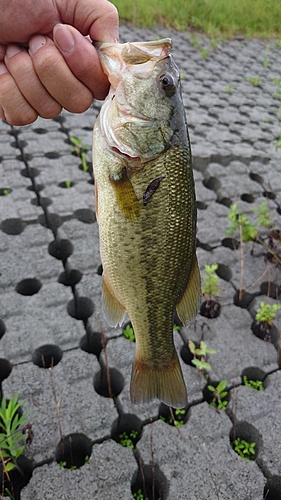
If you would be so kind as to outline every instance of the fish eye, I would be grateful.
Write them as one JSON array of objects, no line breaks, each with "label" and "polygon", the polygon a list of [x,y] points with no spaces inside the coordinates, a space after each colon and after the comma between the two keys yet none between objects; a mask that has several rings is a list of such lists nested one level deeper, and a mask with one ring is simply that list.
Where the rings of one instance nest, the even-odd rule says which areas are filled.
[{"label": "fish eye", "polygon": [[161,84],[162,89],[163,89],[168,97],[171,97],[175,92],[176,87],[173,76],[171,74],[167,73],[160,75],[159,79]]}]

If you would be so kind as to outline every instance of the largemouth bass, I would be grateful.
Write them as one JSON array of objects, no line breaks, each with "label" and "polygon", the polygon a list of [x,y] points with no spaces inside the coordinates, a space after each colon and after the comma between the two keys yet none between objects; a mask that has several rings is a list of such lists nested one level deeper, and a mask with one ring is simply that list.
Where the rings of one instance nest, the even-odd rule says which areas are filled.
[{"label": "largemouth bass", "polygon": [[193,319],[197,312],[200,293],[200,278],[195,250],[196,230],[196,209],[190,145],[181,94],[179,72],[171,54],[171,39],[164,39],[159,41],[135,43],[104,43],[96,44],[102,66],[109,79],[111,86],[109,94],[102,107],[94,128],[93,139],[93,161],[95,181],[96,211],[100,235],[100,251],[103,268],[102,300],[105,317],[111,326],[121,325],[126,311],[132,323],[136,340],[136,351],[131,380],[131,399],[133,403],[147,402],[156,398],[173,407],[183,408],[187,403],[187,393],[173,339],[173,322],[175,310],[183,324]]}]

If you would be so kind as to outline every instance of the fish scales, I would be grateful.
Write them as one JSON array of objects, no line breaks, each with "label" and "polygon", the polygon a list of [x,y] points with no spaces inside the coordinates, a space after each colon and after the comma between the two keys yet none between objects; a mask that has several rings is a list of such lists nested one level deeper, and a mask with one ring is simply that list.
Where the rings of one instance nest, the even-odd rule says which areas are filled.
[{"label": "fish scales", "polygon": [[[124,311],[128,312],[136,336],[136,353],[131,382],[131,397],[133,402],[149,401],[155,397],[174,407],[185,407],[187,400],[186,391],[173,341],[173,321],[175,308],[184,323],[196,314],[200,291],[200,281],[195,251],[196,213],[193,175],[191,165],[190,147],[181,100],[177,97],[169,112],[169,127],[174,126],[173,135],[169,130],[162,134],[164,146],[159,154],[159,135],[155,134],[146,127],[144,137],[151,142],[156,137],[156,155],[150,160],[142,159],[144,141],[134,157],[122,152],[122,142],[116,147],[108,147],[108,136],[103,132],[102,115],[94,127],[94,143],[93,152],[97,211],[100,235],[100,249],[103,266],[103,307],[109,323],[115,325],[123,319]],[[156,179],[161,179],[145,204],[143,199],[148,187]],[[118,91],[110,97],[112,103],[117,97]],[[122,124],[122,138],[127,127]],[[118,123],[118,119],[111,109],[111,114]],[[156,61],[154,74],[158,75]],[[133,142],[141,139],[133,137]],[[132,90],[130,81],[130,100]],[[135,83],[141,85],[141,79]]]}]

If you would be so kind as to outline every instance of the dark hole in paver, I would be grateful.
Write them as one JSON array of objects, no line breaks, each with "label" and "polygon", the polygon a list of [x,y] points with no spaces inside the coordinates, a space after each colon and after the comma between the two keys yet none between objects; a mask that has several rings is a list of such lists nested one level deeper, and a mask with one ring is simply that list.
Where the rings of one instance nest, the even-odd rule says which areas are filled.
[{"label": "dark hole in paver", "polygon": [[177,409],[170,407],[163,403],[160,403],[158,413],[159,419],[163,421],[169,425],[178,427],[183,425],[186,424],[189,419],[191,415],[191,409],[189,408]]},{"label": "dark hole in paver", "polygon": [[0,321],[0,340],[3,337],[6,331],[6,327],[4,322],[1,318]]},{"label": "dark hole in paver", "polygon": [[266,500],[281,500],[281,476],[279,476],[275,475],[268,479],[265,485],[263,495],[263,499]]},{"label": "dark hole in paver", "polygon": [[269,324],[265,322],[261,322],[254,320],[251,325],[251,329],[254,335],[258,338],[262,340],[267,342],[271,342],[275,347],[277,349],[278,349],[279,341],[279,332],[275,325],[274,324],[270,325]]},{"label": "dark hole in paver", "polygon": [[247,193],[245,193],[241,195],[241,200],[246,202],[249,203],[253,203],[255,199],[256,198],[252,195]]},{"label": "dark hole in paver", "polygon": [[263,196],[267,198],[268,199],[275,200],[276,198],[276,194],[274,192],[268,191],[264,191],[263,194]]},{"label": "dark hole in paver", "polygon": [[90,209],[79,209],[75,211],[74,212],[74,216],[80,221],[84,223],[90,224],[96,222],[96,216],[94,211]]},{"label": "dark hole in paver", "polygon": [[272,282],[262,282],[260,285],[260,294],[263,295],[270,297],[274,299],[279,299],[281,292],[280,288],[276,283]]},{"label": "dark hole in paver", "polygon": [[118,396],[122,391],[124,387],[124,378],[122,374],[115,368],[103,367],[94,375],[94,387],[97,393],[102,396],[109,398],[114,398]]},{"label": "dark hole in paver", "polygon": [[40,197],[40,201],[36,198],[32,199],[31,202],[32,205],[39,206],[45,208],[51,205],[53,202],[50,198],[46,197]]},{"label": "dark hole in paver", "polygon": [[59,346],[52,344],[48,344],[41,346],[34,351],[32,355],[32,363],[41,368],[45,368],[47,369],[52,367],[56,365],[61,361],[63,353]]},{"label": "dark hole in paver", "polygon": [[[252,388],[254,389],[263,390],[259,388],[260,386],[264,389],[268,386],[269,382],[269,380],[264,371],[258,367],[247,367],[242,371],[241,376],[242,384]],[[255,382],[259,382],[262,384],[255,384]],[[250,384],[252,380],[254,383]]]},{"label": "dark hole in paver", "polygon": [[51,151],[51,152],[44,153],[46,154],[44,156],[50,159],[55,159],[60,157],[61,155],[60,153],[55,151]]},{"label": "dark hole in paver", "polygon": [[47,132],[47,130],[42,128],[38,128],[40,127],[33,129],[34,132],[40,135],[46,134]]},{"label": "dark hole in paver", "polygon": [[23,140],[21,140],[17,139],[19,140],[11,143],[11,147],[18,149],[16,148],[22,149],[27,146],[27,142]]},{"label": "dark hole in paver", "polygon": [[68,180],[61,182],[57,185],[62,188],[67,188],[65,189],[73,187],[75,184],[75,183],[69,180]]},{"label": "dark hole in paver", "polygon": [[250,172],[249,176],[251,180],[252,180],[262,185],[263,185],[263,179],[260,175],[253,172]]},{"label": "dark hole in paver", "polygon": [[90,298],[86,297],[78,297],[69,301],[67,305],[67,311],[70,316],[78,320],[82,320],[85,321],[93,314],[94,310],[94,306],[93,302]]},{"label": "dark hole in paver", "polygon": [[251,424],[245,421],[237,421],[230,431],[229,436],[230,442],[233,448],[233,442],[238,438],[241,440],[245,441],[250,444],[255,443],[254,452],[253,454],[250,454],[248,458],[254,460],[257,458],[261,444],[261,437],[257,429]]},{"label": "dark hole in paver", "polygon": [[216,202],[221,204],[227,207],[230,207],[232,204],[232,200],[230,198],[226,197],[221,197],[216,200]]},{"label": "dark hole in paver", "polygon": [[64,271],[59,275],[58,282],[66,286],[70,286],[72,287],[79,283],[81,280],[83,275],[81,271],[74,269],[72,269],[68,271]]},{"label": "dark hole in paver", "polygon": [[38,279],[34,278],[26,278],[18,283],[16,286],[16,292],[22,295],[27,296],[31,296],[37,293],[38,293],[42,286],[42,284]]},{"label": "dark hole in paver", "polygon": [[232,276],[232,272],[230,268],[224,264],[218,264],[218,267],[216,271],[217,276],[225,281],[229,282],[231,280]]},{"label": "dark hole in paver", "polygon": [[221,310],[221,306],[219,302],[219,300],[213,299],[208,299],[207,301],[203,301],[200,307],[200,314],[205,317],[212,319],[218,317],[220,314]]},{"label": "dark hole in paver", "polygon": [[90,328],[87,328],[86,334],[81,338],[80,343],[80,348],[84,351],[99,357],[102,350],[106,347],[107,341],[107,337],[102,333],[94,331],[91,331]]},{"label": "dark hole in paver", "polygon": [[[183,361],[190,366],[195,367],[195,366],[192,362],[193,358],[194,360],[194,356],[191,352],[188,345],[188,340],[187,343],[182,345],[181,349],[180,350],[180,355]],[[197,349],[200,347],[200,343],[197,341],[193,341],[195,345],[196,350]]]},{"label": "dark hole in paver", "polygon": [[101,276],[103,272],[103,268],[102,264],[100,264],[97,269],[97,274]]},{"label": "dark hole in paver", "polygon": [[237,290],[234,295],[234,304],[239,307],[243,308],[247,308],[256,296],[258,294],[252,294],[243,290],[241,290],[241,292],[238,290]]},{"label": "dark hole in paver", "polygon": [[208,207],[209,206],[205,203],[201,201],[197,201],[196,203],[197,209],[202,210],[206,210]]},{"label": "dark hole in paver", "polygon": [[0,188],[0,196],[5,196],[9,195],[12,191],[12,189],[10,188],[5,187],[7,188]]},{"label": "dark hole in paver", "polygon": [[51,229],[52,231],[56,231],[62,224],[63,222],[61,218],[58,214],[51,213],[45,214],[46,213],[42,214],[38,217],[38,222],[44,227]]},{"label": "dark hole in paver", "polygon": [[34,178],[40,174],[38,173],[40,173],[38,169],[31,167],[27,168],[29,169],[22,169],[20,172],[20,173],[23,177],[30,178]]},{"label": "dark hole in paver", "polygon": [[89,183],[87,184],[94,185],[95,184],[94,177],[91,178],[91,179],[87,181]]},{"label": "dark hole in paver", "polygon": [[92,451],[92,443],[90,439],[84,434],[80,433],[73,433],[64,437],[58,444],[56,448],[55,455],[55,461],[63,467],[70,469],[78,468],[84,465],[89,459],[91,455]]},{"label": "dark hole in paver", "polygon": [[205,250],[206,251],[212,251],[213,247],[211,246],[207,243],[201,242],[197,237],[196,240],[196,247],[199,247]]},{"label": "dark hole in paver", "polygon": [[111,438],[115,441],[123,446],[128,446],[133,449],[137,443],[141,439],[142,433],[142,422],[136,415],[132,414],[122,414],[113,422],[111,430]]},{"label": "dark hole in paver", "polygon": [[211,190],[215,191],[219,190],[221,186],[221,182],[216,177],[212,177],[212,176],[205,179],[203,181],[203,185],[207,188]]},{"label": "dark hole in paver", "polygon": [[0,229],[5,233],[9,235],[18,235],[22,233],[26,226],[26,224],[22,219],[16,218],[9,218],[11,219],[6,219],[1,222]]},{"label": "dark hole in paver", "polygon": [[148,464],[139,466],[142,467],[136,471],[133,475],[131,485],[131,490],[133,495],[138,493],[140,491],[145,499],[152,500],[167,500],[169,493],[169,487],[167,479],[163,473],[157,465],[146,465]]},{"label": "dark hole in paver", "polygon": [[1,358],[0,359],[0,383],[7,378],[10,374],[12,370],[12,365],[7,359]]},{"label": "dark hole in paver", "polygon": [[57,239],[53,241],[48,245],[48,251],[50,255],[59,260],[66,260],[73,252],[73,247],[72,242],[66,239]]},{"label": "dark hole in paver", "polygon": [[240,244],[238,240],[234,238],[228,237],[221,239],[221,245],[224,247],[229,248],[232,250],[236,250],[238,249]]},{"label": "dark hole in paver", "polygon": [[[209,379],[207,383],[204,387],[202,391],[203,396],[205,401],[210,405],[213,406],[218,407],[218,398],[216,398],[216,393],[209,389],[208,386],[211,386],[216,389],[218,385],[221,381],[219,380],[213,380]],[[231,393],[225,389],[226,390],[222,392],[227,392],[227,395],[222,398],[222,401],[227,401],[227,403],[230,401],[231,397]]]},{"label": "dark hole in paver", "polygon": [[[32,476],[33,470],[33,466],[32,462],[28,458],[22,455],[17,459],[18,468],[15,468],[7,474],[3,470],[2,463],[0,466],[0,470],[1,478],[3,478],[3,482],[1,479],[1,489],[8,490],[11,492],[13,500],[21,500],[20,492],[29,482]],[[6,494],[4,498],[7,498]]]},{"label": "dark hole in paver", "polygon": [[46,187],[42,184],[36,184],[35,186],[33,185],[27,187],[27,190],[34,192],[37,192],[38,193],[44,189]]}]

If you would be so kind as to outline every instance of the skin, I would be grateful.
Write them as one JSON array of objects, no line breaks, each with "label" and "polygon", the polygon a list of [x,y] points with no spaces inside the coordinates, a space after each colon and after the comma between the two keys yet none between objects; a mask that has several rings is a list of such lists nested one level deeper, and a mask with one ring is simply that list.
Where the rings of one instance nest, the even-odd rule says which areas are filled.
[{"label": "skin", "polygon": [[0,117],[12,125],[24,125],[34,122],[37,117],[52,118],[58,115],[63,108],[71,112],[78,113],[84,112],[91,105],[93,98],[104,99],[109,87],[107,78],[102,70],[96,50],[86,36],[90,36],[91,40],[106,41],[118,41],[118,14],[116,8],[106,0],[35,0],[0,0]]}]

